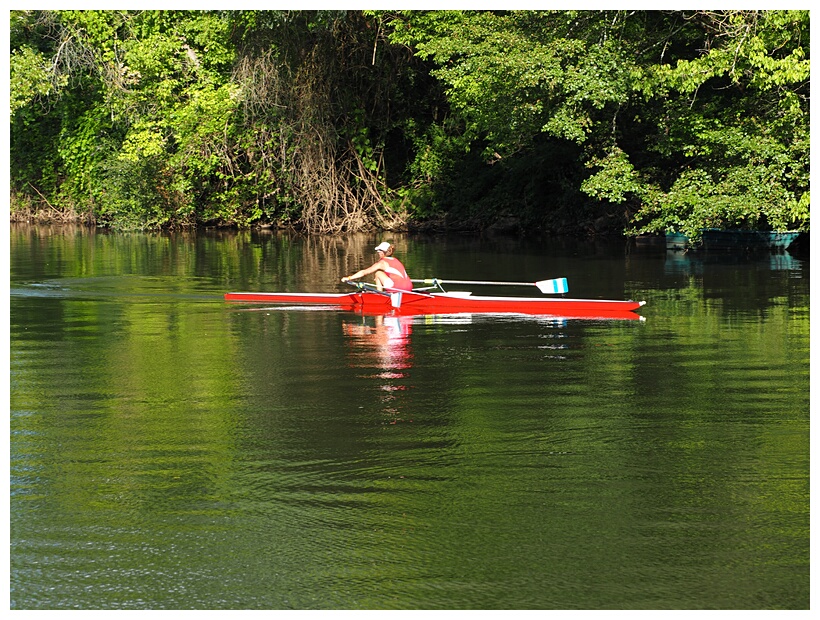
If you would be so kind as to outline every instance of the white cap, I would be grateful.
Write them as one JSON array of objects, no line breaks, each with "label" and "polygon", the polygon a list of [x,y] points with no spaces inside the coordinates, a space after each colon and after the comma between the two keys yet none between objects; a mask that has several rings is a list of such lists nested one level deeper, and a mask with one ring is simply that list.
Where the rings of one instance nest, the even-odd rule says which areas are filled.
[{"label": "white cap", "polygon": [[391,247],[389,243],[387,242],[383,242],[376,246],[375,251],[382,251],[386,252]]}]

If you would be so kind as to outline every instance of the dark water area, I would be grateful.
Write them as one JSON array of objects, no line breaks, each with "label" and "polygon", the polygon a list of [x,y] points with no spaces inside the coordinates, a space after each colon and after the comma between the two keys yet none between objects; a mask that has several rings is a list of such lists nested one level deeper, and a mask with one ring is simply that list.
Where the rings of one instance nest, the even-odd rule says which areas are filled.
[{"label": "dark water area", "polygon": [[[372,262],[378,237],[308,238],[268,233],[113,234],[76,229],[12,226],[10,232],[10,604],[12,609],[808,609],[810,604],[810,391],[809,261],[788,254],[692,255],[611,242],[391,236],[412,278],[525,281],[567,276],[571,297],[646,300],[639,322],[489,315],[386,317],[224,302],[227,291],[348,292],[338,278]],[[533,295],[534,291],[500,287],[487,293]]]}]

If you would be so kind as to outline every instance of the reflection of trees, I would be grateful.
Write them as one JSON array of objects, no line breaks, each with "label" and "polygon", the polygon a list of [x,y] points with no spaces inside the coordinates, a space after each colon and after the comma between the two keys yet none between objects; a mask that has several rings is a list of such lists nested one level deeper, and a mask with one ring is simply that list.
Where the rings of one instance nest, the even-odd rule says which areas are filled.
[{"label": "reflection of trees", "polygon": [[[191,303],[183,300],[128,298],[123,302],[72,297],[70,291],[64,299],[45,296],[12,300],[12,358],[23,361],[37,350],[38,366],[16,362],[11,369],[17,387],[11,392],[12,428],[21,433],[30,433],[35,427],[43,442],[61,446],[60,451],[46,459],[24,442],[14,447],[14,469],[19,473],[36,464],[45,472],[38,480],[39,493],[65,498],[73,504],[75,511],[92,506],[95,510],[116,512],[126,505],[131,517],[156,512],[173,492],[178,510],[201,508],[202,497],[214,493],[226,478],[232,450],[231,423],[223,414],[240,389],[220,374],[226,349],[231,345],[224,331],[202,338],[207,329],[207,315],[192,311]],[[41,347],[43,337],[60,346]],[[28,341],[21,333],[34,333],[36,337]],[[31,416],[20,416],[19,411],[32,411]]]},{"label": "reflection of trees", "polygon": [[[460,575],[457,584],[488,581],[486,558],[494,558],[490,577],[539,572],[545,557],[598,558],[592,576],[603,580],[624,570],[624,548],[631,553],[626,570],[641,571],[653,562],[673,572],[663,556],[672,553],[711,577],[732,577],[740,565],[750,586],[769,580],[768,594],[787,602],[802,596],[809,563],[809,283],[788,271],[708,263],[704,275],[664,275],[664,261],[631,264],[627,280],[647,289],[649,322],[638,324],[487,317],[386,317],[234,306],[198,294],[222,292],[222,278],[262,278],[256,260],[275,270],[293,267],[290,284],[304,290],[338,269],[339,261],[369,256],[372,238],[344,241],[249,233],[227,236],[90,235],[13,229],[11,282],[28,294],[11,294],[11,472],[15,562],[24,567],[38,548],[72,570],[78,567],[55,546],[25,546],[42,534],[50,542],[73,530],[99,538],[81,539],[92,569],[121,561],[104,543],[150,535],[136,542],[161,575],[176,569],[173,557],[196,562],[226,539],[239,558],[306,558],[317,564],[338,550],[353,550],[348,566],[397,582],[419,556],[443,575]],[[440,247],[421,246],[422,261],[445,260]],[[169,532],[174,536],[175,554],[153,555]],[[509,551],[520,539],[531,542],[525,555]],[[237,524],[253,533],[235,538]],[[388,546],[397,554],[378,564]],[[542,595],[540,583],[533,583],[533,600]],[[50,578],[53,564],[36,568]]]},{"label": "reflection of trees", "polygon": [[413,256],[409,255],[406,235],[353,234],[342,237],[299,235],[285,231],[262,230],[230,232],[216,230],[182,231],[163,233],[103,233],[81,226],[36,226],[12,224],[10,228],[10,252],[13,256],[12,265],[25,265],[30,278],[120,276],[124,274],[138,274],[144,276],[163,276],[202,277],[215,284],[220,293],[228,290],[339,291],[350,292],[351,288],[339,283],[341,276],[369,265],[377,258],[372,248],[386,237],[396,245],[398,255],[408,258],[412,270]]},{"label": "reflection of trees", "polygon": [[[385,238],[389,239],[396,245],[397,253],[403,260],[407,253],[406,235],[393,234],[386,236],[367,234],[354,234],[343,236],[304,236],[284,231],[274,232],[264,230],[237,234],[237,241],[231,244],[220,243],[213,251],[225,265],[230,266],[231,279],[229,288],[233,290],[287,291],[310,292],[328,291],[350,292],[351,288],[340,283],[340,278],[374,262],[377,258],[373,250],[376,244]],[[413,258],[409,257],[408,270],[412,271]]]}]

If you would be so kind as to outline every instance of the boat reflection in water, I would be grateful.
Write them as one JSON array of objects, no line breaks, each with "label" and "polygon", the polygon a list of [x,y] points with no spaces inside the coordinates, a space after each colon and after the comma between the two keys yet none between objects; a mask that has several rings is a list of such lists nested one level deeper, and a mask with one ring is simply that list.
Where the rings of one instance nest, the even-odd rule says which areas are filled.
[{"label": "boat reflection in water", "polygon": [[412,317],[384,315],[360,315],[354,320],[342,322],[342,329],[349,345],[349,365],[362,370],[361,378],[375,380],[381,392],[380,399],[390,424],[408,421],[401,417],[401,407],[397,401],[398,393],[410,388],[408,371],[412,368],[413,355],[410,343],[410,337],[412,330]]},{"label": "boat reflection in water", "polygon": [[399,372],[410,367],[412,363],[412,354],[410,348],[410,336],[412,329],[412,317],[383,315],[360,315],[356,321],[343,321],[343,333],[347,336],[352,344],[354,365],[358,367],[371,367],[373,360],[383,372],[381,376],[389,377],[402,376]]}]

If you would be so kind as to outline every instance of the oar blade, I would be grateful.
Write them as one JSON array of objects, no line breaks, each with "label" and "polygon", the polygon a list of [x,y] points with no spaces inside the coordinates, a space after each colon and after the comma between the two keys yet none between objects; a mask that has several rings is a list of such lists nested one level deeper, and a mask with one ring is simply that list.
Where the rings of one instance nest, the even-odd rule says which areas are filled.
[{"label": "oar blade", "polygon": [[568,292],[567,278],[557,278],[555,279],[545,280],[534,283],[542,293],[549,294],[562,294]]}]

